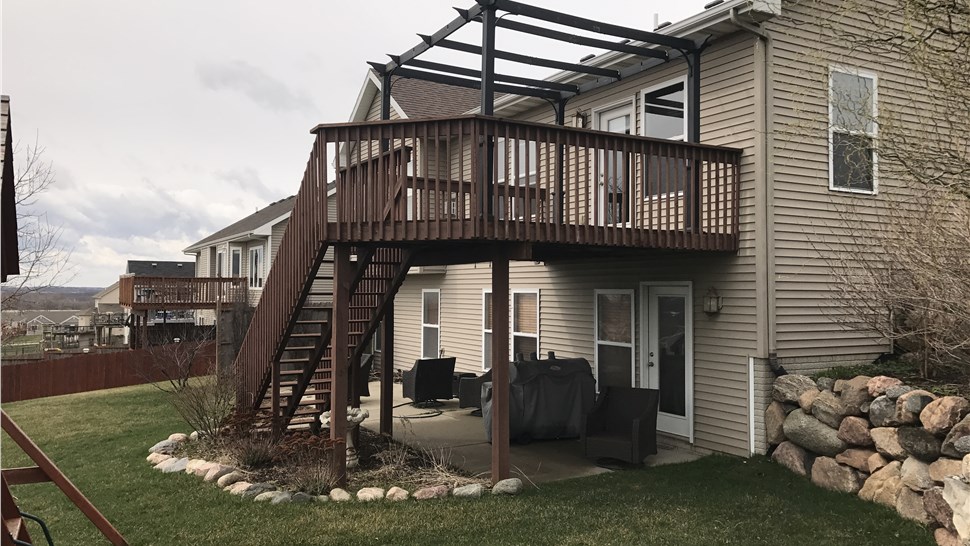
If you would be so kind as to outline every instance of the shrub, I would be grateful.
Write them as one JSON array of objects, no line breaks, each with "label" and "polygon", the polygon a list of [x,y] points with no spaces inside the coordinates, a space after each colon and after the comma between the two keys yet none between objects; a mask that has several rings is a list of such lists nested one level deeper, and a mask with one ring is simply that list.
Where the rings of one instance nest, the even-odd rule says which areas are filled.
[{"label": "shrub", "polygon": [[252,470],[268,466],[274,461],[274,452],[277,445],[270,436],[254,433],[238,437],[231,444],[231,452],[241,467]]}]

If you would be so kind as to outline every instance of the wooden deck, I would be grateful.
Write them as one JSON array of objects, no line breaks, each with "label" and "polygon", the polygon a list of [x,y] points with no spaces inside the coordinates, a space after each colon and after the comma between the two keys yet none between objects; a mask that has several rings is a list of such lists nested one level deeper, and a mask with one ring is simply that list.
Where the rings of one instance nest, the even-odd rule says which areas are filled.
[{"label": "wooden deck", "polygon": [[119,304],[134,311],[214,309],[221,305],[247,301],[246,279],[241,277],[223,278],[197,277],[190,278],[168,277],[157,277],[126,275],[119,279]]}]

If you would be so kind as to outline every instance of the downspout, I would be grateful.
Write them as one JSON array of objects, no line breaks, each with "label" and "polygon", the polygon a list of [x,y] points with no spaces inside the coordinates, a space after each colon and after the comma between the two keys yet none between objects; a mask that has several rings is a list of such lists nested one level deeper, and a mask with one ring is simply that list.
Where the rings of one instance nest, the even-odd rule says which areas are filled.
[{"label": "downspout", "polygon": [[758,129],[761,137],[761,178],[763,182],[763,199],[755,203],[764,222],[764,239],[758,242],[762,246],[761,251],[765,261],[764,278],[765,293],[761,297],[766,322],[764,345],[759,344],[759,356],[766,356],[773,372],[780,376],[786,372],[777,364],[776,347],[776,311],[774,241],[773,207],[774,193],[771,184],[773,172],[771,158],[773,150],[772,132],[773,102],[771,79],[771,54],[772,38],[763,28],[740,19],[737,8],[733,8],[730,13],[730,21],[739,28],[757,37],[763,45],[762,56],[763,67],[761,81],[762,85],[761,94],[764,99],[761,112],[761,125]]}]

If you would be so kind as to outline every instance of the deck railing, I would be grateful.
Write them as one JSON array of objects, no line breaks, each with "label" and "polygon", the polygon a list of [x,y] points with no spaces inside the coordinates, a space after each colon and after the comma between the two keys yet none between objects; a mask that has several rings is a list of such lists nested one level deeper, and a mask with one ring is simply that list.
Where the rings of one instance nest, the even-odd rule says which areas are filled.
[{"label": "deck railing", "polygon": [[327,240],[345,242],[487,239],[529,242],[715,250],[737,249],[739,150],[713,146],[474,116],[446,119],[356,123],[317,126],[317,136],[333,152],[333,163],[321,165],[336,181],[336,218],[325,218]]},{"label": "deck railing", "polygon": [[220,278],[198,277],[191,278],[169,277],[157,277],[126,275],[119,279],[119,304],[135,311],[145,310],[213,309],[220,305],[225,305],[246,301],[247,297],[246,279],[241,277]]}]

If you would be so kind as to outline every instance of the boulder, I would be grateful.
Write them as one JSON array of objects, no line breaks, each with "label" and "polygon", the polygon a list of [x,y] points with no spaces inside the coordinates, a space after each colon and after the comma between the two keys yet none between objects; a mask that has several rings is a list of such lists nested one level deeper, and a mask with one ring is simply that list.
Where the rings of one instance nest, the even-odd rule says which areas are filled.
[{"label": "boulder", "polygon": [[443,485],[428,487],[417,490],[412,496],[417,500],[425,500],[446,498],[449,492],[448,487]]},{"label": "boulder", "polygon": [[929,462],[936,460],[940,455],[942,441],[924,428],[920,427],[898,427],[897,437],[901,447],[914,457]]},{"label": "boulder", "polygon": [[804,449],[790,441],[785,441],[778,446],[774,451],[771,456],[774,461],[801,476],[807,476],[810,470],[811,464],[811,459]]},{"label": "boulder", "polygon": [[157,453],[171,455],[182,445],[178,442],[166,439],[159,442],[154,445],[149,449],[149,453]]},{"label": "boulder", "polygon": [[150,453],[146,459],[151,465],[156,465],[168,459],[173,457],[170,455],[158,453]]},{"label": "boulder", "polygon": [[968,454],[963,457],[962,462],[962,474],[965,478],[970,479],[970,454]]},{"label": "boulder", "polygon": [[840,399],[846,415],[861,415],[863,412],[863,407],[867,407],[871,399],[867,385],[871,378],[867,376],[858,376],[843,383],[840,395]]},{"label": "boulder", "polygon": [[846,415],[846,409],[840,399],[833,392],[827,391],[822,391],[816,398],[812,407],[812,413],[818,420],[832,428],[838,429],[843,419]]},{"label": "boulder", "polygon": [[195,442],[193,441],[198,441],[200,437],[200,433],[198,431],[194,431],[189,434],[189,440]]},{"label": "boulder", "polygon": [[277,489],[274,485],[267,483],[262,482],[253,484],[242,493],[243,498],[253,498],[258,495],[265,492],[274,491]]},{"label": "boulder", "polygon": [[815,384],[808,376],[793,374],[777,377],[773,383],[772,392],[773,399],[782,403],[798,404],[799,398],[804,392],[813,389],[817,389]]},{"label": "boulder", "polygon": [[873,455],[877,455],[876,451],[871,449],[859,449],[851,448],[835,456],[835,461],[841,464],[846,465],[862,472],[869,473],[869,465],[868,460]]},{"label": "boulder", "polygon": [[953,526],[959,537],[963,540],[970,540],[970,485],[964,480],[954,477],[947,477],[944,479],[943,496],[944,499],[953,511]]},{"label": "boulder", "polygon": [[889,464],[890,460],[886,459],[882,454],[876,453],[871,455],[867,461],[868,465],[868,472],[873,473],[884,467]]},{"label": "boulder", "polygon": [[954,425],[945,438],[941,448],[941,453],[946,456],[957,458],[963,456],[955,449],[955,443],[961,438],[970,436],[970,415],[968,415],[955,425]]},{"label": "boulder", "polygon": [[459,498],[479,498],[483,494],[485,487],[480,484],[470,484],[464,486],[456,487],[452,492],[452,496]]},{"label": "boulder", "polygon": [[402,488],[396,486],[392,486],[387,492],[385,498],[390,501],[394,501],[397,502],[407,500],[410,496],[408,491]]},{"label": "boulder", "polygon": [[767,441],[769,445],[777,445],[784,441],[783,425],[786,415],[783,405],[777,401],[772,401],[765,411],[765,424]]},{"label": "boulder", "polygon": [[332,499],[327,495],[319,495],[317,496],[316,497],[316,502],[325,503],[330,501]]},{"label": "boulder", "polygon": [[962,463],[960,460],[944,458],[940,458],[929,465],[929,477],[935,482],[942,483],[945,476],[962,475]]},{"label": "boulder", "polygon": [[358,500],[364,502],[370,502],[383,500],[385,495],[385,491],[383,488],[373,487],[366,487],[359,490],[356,495]]},{"label": "boulder", "polygon": [[[185,458],[177,459],[172,459],[165,461],[154,468],[161,470],[164,473],[171,473],[184,472],[189,459]],[[161,469],[162,465],[167,465],[162,468]]]},{"label": "boulder", "polygon": [[929,403],[921,412],[919,418],[924,428],[937,435],[944,436],[970,412],[970,401],[964,398],[956,396],[945,396]]},{"label": "boulder", "polygon": [[198,466],[192,473],[194,475],[204,479],[205,477],[211,470],[221,468],[219,467],[223,466],[218,463],[212,462],[205,462],[207,463]]},{"label": "boulder", "polygon": [[846,380],[842,379],[837,379],[834,383],[832,389],[831,389],[834,393],[839,394],[841,393]]},{"label": "boulder", "polygon": [[831,378],[825,377],[821,377],[816,381],[816,385],[819,390],[829,390],[829,391],[833,390],[835,380]]},{"label": "boulder", "polygon": [[925,509],[923,502],[922,494],[904,487],[900,492],[895,507],[897,511],[902,517],[915,521],[924,525],[931,523],[932,519]]},{"label": "boulder", "polygon": [[235,471],[234,467],[225,466],[216,464],[217,465],[209,469],[203,479],[206,482],[211,482],[216,481],[229,474]]},{"label": "boulder", "polygon": [[188,474],[194,474],[197,469],[209,462],[202,459],[189,459],[189,460],[184,471]]},{"label": "boulder", "polygon": [[189,441],[189,436],[183,433],[172,433],[168,438],[168,440],[178,443],[183,443]]},{"label": "boulder", "polygon": [[903,385],[897,385],[899,386],[890,387],[886,389],[885,395],[892,400],[897,400],[901,396],[906,393],[915,390],[914,388],[909,386]]},{"label": "boulder", "polygon": [[913,457],[908,457],[902,464],[900,470],[900,476],[903,484],[912,490],[921,492],[934,486],[934,483],[930,476],[928,464]]},{"label": "boulder", "polygon": [[516,495],[521,493],[524,487],[523,482],[518,478],[508,478],[499,481],[493,486],[491,491],[493,495]]},{"label": "boulder", "polygon": [[933,521],[950,531],[954,530],[952,518],[953,514],[952,509],[943,497],[943,487],[934,487],[924,492],[923,497],[924,509]]},{"label": "boulder", "polygon": [[868,381],[866,386],[870,396],[874,398],[884,394],[891,387],[902,385],[902,382],[898,379],[882,375],[873,377]]},{"label": "boulder", "polygon": [[874,445],[869,430],[869,423],[867,419],[855,416],[847,416],[842,422],[839,427],[837,435],[838,438],[850,445],[866,447]]},{"label": "boulder", "polygon": [[338,502],[344,502],[351,501],[352,497],[349,492],[341,488],[335,488],[330,491],[329,495],[329,499]]},{"label": "boulder", "polygon": [[953,446],[957,453],[962,455],[970,453],[970,437],[965,436],[958,439],[954,442]]},{"label": "boulder", "polygon": [[272,504],[278,504],[290,502],[292,499],[292,493],[285,491],[266,491],[255,496],[253,500],[256,502],[269,502]]},{"label": "boulder", "polygon": [[227,490],[231,495],[235,495],[240,496],[248,489],[253,485],[249,482],[243,481],[238,481],[228,486]]},{"label": "boulder", "polygon": [[789,414],[784,423],[783,428],[786,438],[804,448],[822,455],[833,456],[847,449],[846,443],[839,439],[836,430],[824,424],[817,419],[800,411],[796,411]]},{"label": "boulder", "polygon": [[246,477],[244,473],[237,471],[233,471],[217,479],[217,485],[222,488],[229,486],[241,481],[244,481]]},{"label": "boulder", "polygon": [[305,492],[297,492],[292,494],[291,498],[291,502],[295,504],[299,504],[312,503],[318,498]]},{"label": "boulder", "polygon": [[859,497],[865,500],[877,503],[894,508],[901,489],[904,488],[901,481],[900,474],[901,463],[897,461],[892,461],[884,467],[870,475],[863,485],[859,493]]},{"label": "boulder", "polygon": [[816,389],[809,389],[800,395],[798,403],[801,410],[807,414],[812,414],[812,408],[816,399],[819,395],[820,391]]},{"label": "boulder", "polygon": [[938,528],[934,530],[934,538],[938,546],[967,546],[955,533],[943,528]]},{"label": "boulder", "polygon": [[919,420],[919,416],[923,409],[931,402],[936,399],[935,395],[924,390],[912,390],[900,396],[896,401],[896,408],[895,419],[901,424],[916,424]]},{"label": "boulder", "polygon": [[894,426],[900,424],[896,420],[896,402],[885,395],[876,398],[869,404],[868,418],[875,427],[881,427]]},{"label": "boulder", "polygon": [[858,493],[864,482],[863,475],[855,469],[839,464],[834,458],[822,456],[816,459],[811,469],[811,481],[816,485],[831,490],[853,494]]},{"label": "boulder", "polygon": [[880,427],[871,429],[870,433],[877,451],[887,457],[893,459],[901,460],[907,458],[908,455],[899,442],[897,429],[892,427]]}]

